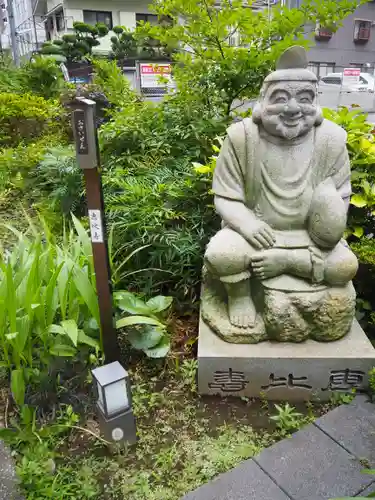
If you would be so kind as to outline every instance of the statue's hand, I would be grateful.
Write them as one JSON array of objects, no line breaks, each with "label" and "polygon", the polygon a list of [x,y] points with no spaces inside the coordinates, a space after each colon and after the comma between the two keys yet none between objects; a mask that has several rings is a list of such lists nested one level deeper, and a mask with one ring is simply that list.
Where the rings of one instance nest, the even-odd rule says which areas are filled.
[{"label": "statue's hand", "polygon": [[256,220],[252,222],[252,225],[246,235],[249,242],[253,245],[255,249],[267,249],[273,246],[275,242],[275,237],[271,228],[268,224],[262,221]]}]

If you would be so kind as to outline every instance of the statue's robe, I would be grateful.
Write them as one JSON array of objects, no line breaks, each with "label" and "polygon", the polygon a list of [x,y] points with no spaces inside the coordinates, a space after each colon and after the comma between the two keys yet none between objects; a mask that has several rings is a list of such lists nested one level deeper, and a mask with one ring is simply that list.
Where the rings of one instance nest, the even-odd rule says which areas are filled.
[{"label": "statue's robe", "polygon": [[[306,135],[293,140],[268,137],[264,130],[248,118],[229,127],[228,133],[217,161],[213,183],[213,191],[217,196],[241,202],[275,230],[278,246],[290,247],[307,246],[312,243],[306,232],[306,222],[314,189],[327,178],[331,178],[338,192],[348,206],[351,193],[349,159],[346,147],[346,131],[332,122],[325,120]],[[223,226],[227,225],[224,219]]]}]

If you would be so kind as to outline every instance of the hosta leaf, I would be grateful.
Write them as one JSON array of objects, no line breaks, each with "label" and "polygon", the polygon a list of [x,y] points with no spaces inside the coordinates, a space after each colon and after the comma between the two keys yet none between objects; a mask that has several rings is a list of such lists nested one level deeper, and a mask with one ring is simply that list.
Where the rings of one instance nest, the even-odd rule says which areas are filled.
[{"label": "hosta leaf", "polygon": [[61,335],[65,335],[63,334],[65,333],[63,327],[60,325],[53,324],[48,328],[49,332],[54,333]]},{"label": "hosta leaf", "polygon": [[173,299],[172,297],[168,296],[163,296],[159,295],[150,299],[146,304],[148,307],[153,313],[157,313],[163,311],[167,309],[171,306]]},{"label": "hosta leaf", "polygon": [[121,319],[116,322],[116,328],[121,328],[133,325],[143,324],[146,325],[152,325],[164,328],[164,325],[156,319],[143,316],[130,316]]},{"label": "hosta leaf", "polygon": [[168,336],[164,335],[158,345],[150,349],[145,349],[144,351],[146,355],[150,358],[163,358],[167,356],[167,355],[170,350],[170,340]]},{"label": "hosta leaf", "polygon": [[88,278],[86,273],[77,265],[75,264],[73,268],[73,278],[75,286],[89,309],[92,315],[98,323],[100,322],[99,315],[99,311],[98,300],[95,288],[91,282]]},{"label": "hosta leaf", "polygon": [[17,405],[21,406],[24,404],[25,392],[25,385],[24,374],[22,369],[16,369],[11,372],[11,391],[14,399]]},{"label": "hosta leaf", "polygon": [[367,203],[365,199],[362,195],[358,194],[356,194],[351,197],[350,203],[355,206],[359,208],[361,208],[367,205]]},{"label": "hosta leaf", "polygon": [[16,339],[15,344],[16,348],[19,353],[22,353],[29,338],[29,334],[31,334],[30,323],[30,319],[28,315],[23,315],[22,317],[18,317],[17,320],[17,330],[19,334],[18,335]]},{"label": "hosta leaf", "polygon": [[64,357],[72,357],[75,355],[77,351],[74,347],[63,344],[56,344],[50,348],[50,354],[55,356]]},{"label": "hosta leaf", "polygon": [[354,229],[352,234],[358,238],[359,238],[364,234],[364,230],[363,227],[359,226],[356,226]]},{"label": "hosta leaf", "polygon": [[73,320],[66,320],[61,322],[61,325],[63,329],[65,334],[69,337],[75,347],[77,347],[78,341],[78,328],[76,322]]},{"label": "hosta leaf", "polygon": [[133,348],[140,350],[149,349],[154,347],[158,345],[164,335],[163,329],[155,327],[149,326],[139,330],[133,329],[126,335]]},{"label": "hosta leaf", "polygon": [[142,300],[135,295],[129,292],[123,291],[115,294],[115,300],[118,307],[127,312],[131,314],[150,314],[151,310]]},{"label": "hosta leaf", "polygon": [[85,344],[90,346],[98,350],[100,347],[99,341],[85,334],[83,330],[79,330],[78,333],[78,343],[81,344]]}]

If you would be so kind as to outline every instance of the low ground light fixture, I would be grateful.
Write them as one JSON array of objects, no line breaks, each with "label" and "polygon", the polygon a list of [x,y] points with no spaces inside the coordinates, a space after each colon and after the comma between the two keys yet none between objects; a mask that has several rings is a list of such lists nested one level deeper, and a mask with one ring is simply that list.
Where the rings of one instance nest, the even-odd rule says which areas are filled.
[{"label": "low ground light fixture", "polygon": [[121,365],[118,361],[93,369],[92,374],[96,384],[97,400],[96,406],[101,430],[104,438],[108,441],[120,443],[134,444],[137,440],[135,418],[132,409],[132,402],[130,380],[128,373]]}]

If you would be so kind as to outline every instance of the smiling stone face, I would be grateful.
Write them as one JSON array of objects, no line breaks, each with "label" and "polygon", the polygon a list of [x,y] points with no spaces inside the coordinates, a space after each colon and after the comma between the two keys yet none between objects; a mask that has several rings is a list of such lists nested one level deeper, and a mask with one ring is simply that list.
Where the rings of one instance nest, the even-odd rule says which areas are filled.
[{"label": "smiling stone face", "polygon": [[260,117],[264,128],[269,134],[291,140],[305,134],[314,126],[318,112],[316,97],[316,86],[314,83],[301,81],[285,81],[272,83],[265,89],[263,98],[261,100],[261,112]]}]

